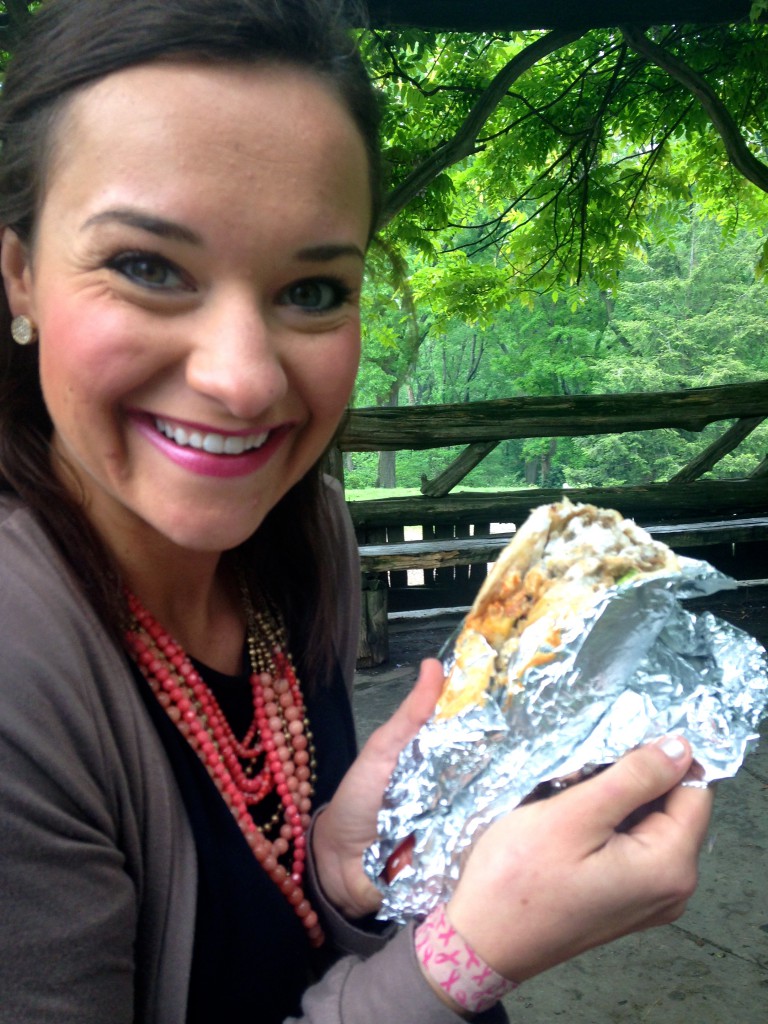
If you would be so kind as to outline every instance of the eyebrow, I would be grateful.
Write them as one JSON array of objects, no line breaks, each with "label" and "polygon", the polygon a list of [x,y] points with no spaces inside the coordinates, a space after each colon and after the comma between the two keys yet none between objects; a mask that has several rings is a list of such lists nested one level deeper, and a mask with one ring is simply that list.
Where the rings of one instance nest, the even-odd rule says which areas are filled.
[{"label": "eyebrow", "polygon": [[[198,233],[182,224],[129,208],[112,208],[89,217],[83,224],[84,229],[100,224],[114,221],[168,239],[198,246],[203,244],[203,239]],[[351,255],[365,263],[365,254],[356,244],[332,243],[302,248],[296,255],[299,260],[309,262],[328,262]]]},{"label": "eyebrow", "polygon": [[335,259],[351,255],[365,262],[365,255],[359,247],[353,244],[327,244],[301,249],[297,254],[297,258],[303,261],[314,262],[329,262]]},{"label": "eyebrow", "polygon": [[197,233],[181,224],[128,208],[113,208],[101,212],[90,217],[83,223],[83,230],[98,224],[114,221],[132,227],[140,229],[160,237],[184,242],[195,245],[202,245],[202,238]]}]

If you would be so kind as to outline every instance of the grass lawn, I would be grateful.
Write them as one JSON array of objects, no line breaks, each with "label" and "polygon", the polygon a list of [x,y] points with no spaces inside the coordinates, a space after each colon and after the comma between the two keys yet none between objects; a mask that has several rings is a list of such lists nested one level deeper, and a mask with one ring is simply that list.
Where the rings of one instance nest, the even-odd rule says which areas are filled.
[{"label": "grass lawn", "polygon": [[[387,488],[370,487],[366,488],[346,488],[345,493],[347,501],[372,500],[393,497],[417,496],[421,493],[419,488]],[[527,490],[536,488],[514,487],[505,488],[489,487],[464,487],[460,486],[453,489],[451,493],[503,493],[507,491]]]}]

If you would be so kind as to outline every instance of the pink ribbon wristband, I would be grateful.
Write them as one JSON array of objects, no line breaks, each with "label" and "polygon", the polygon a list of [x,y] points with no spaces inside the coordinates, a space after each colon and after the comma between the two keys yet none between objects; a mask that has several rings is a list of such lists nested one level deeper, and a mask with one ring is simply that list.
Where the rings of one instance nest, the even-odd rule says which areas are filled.
[{"label": "pink ribbon wristband", "polygon": [[426,975],[459,1006],[469,1012],[480,1013],[494,1005],[504,996],[518,987],[517,983],[504,978],[483,961],[448,921],[443,903],[433,910],[415,929],[415,949],[420,966]]}]

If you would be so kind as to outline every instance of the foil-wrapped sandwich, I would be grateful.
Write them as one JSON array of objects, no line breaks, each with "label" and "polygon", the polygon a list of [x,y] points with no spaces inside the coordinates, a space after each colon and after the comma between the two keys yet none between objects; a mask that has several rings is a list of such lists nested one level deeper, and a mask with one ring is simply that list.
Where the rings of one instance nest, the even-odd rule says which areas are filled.
[{"label": "foil-wrapped sandwich", "polygon": [[701,784],[733,775],[757,736],[756,729],[768,702],[768,660],[762,647],[745,633],[707,613],[698,617],[684,609],[683,600],[736,585],[705,562],[681,557],[618,512],[564,501],[536,509],[508,545],[483,584],[444,661],[446,680],[435,713],[403,753],[390,781],[379,817],[379,838],[365,854],[365,869],[383,891],[382,917],[400,920],[425,913],[449,895],[460,875],[462,859],[479,832],[514,807],[610,763],[637,744],[673,731],[687,736],[695,750]]},{"label": "foil-wrapped sandwich", "polygon": [[579,625],[587,609],[600,601],[607,590],[622,582],[678,572],[681,564],[673,551],[616,511],[566,502],[536,508],[506,548],[482,585],[455,643],[454,657],[436,713],[443,718],[484,699],[490,686],[503,687],[505,705],[522,689],[527,670],[553,661],[561,647],[564,631]]}]

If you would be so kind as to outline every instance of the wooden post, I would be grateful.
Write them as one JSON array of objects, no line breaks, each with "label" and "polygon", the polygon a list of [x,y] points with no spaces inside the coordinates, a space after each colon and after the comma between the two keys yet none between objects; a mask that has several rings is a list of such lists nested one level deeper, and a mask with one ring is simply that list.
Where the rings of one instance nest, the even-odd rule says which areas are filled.
[{"label": "wooden post", "polygon": [[362,599],[362,611],[357,663],[359,667],[373,667],[388,661],[388,588],[377,573],[363,573],[361,577]]},{"label": "wooden post", "polygon": [[[406,588],[408,585],[407,571],[390,571],[389,578],[389,588],[393,590]],[[387,527],[386,534],[387,543],[402,543],[404,540],[404,527],[400,525]]]},{"label": "wooden post", "polygon": [[[488,572],[487,566],[488,562],[472,563],[469,567],[469,579],[475,587],[479,588],[486,577]],[[490,522],[474,523],[474,538],[490,538]]]},{"label": "wooden post", "polygon": [[[453,584],[455,576],[455,569],[450,566],[443,568],[439,568],[434,571],[434,584],[436,588],[448,588]],[[434,525],[434,538],[437,540],[452,540],[455,536],[455,528],[453,524],[441,524],[439,523]]]},{"label": "wooden post", "polygon": [[338,446],[335,445],[328,449],[325,459],[324,471],[337,479],[340,483],[343,490],[345,486],[344,470],[342,454]]},{"label": "wooden post", "polygon": [[[456,566],[454,570],[454,579],[457,585],[468,584],[470,577],[470,566]],[[456,524],[454,532],[456,538],[470,538],[470,524]]]}]

